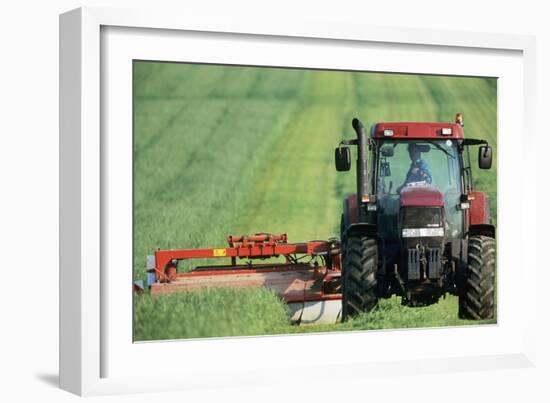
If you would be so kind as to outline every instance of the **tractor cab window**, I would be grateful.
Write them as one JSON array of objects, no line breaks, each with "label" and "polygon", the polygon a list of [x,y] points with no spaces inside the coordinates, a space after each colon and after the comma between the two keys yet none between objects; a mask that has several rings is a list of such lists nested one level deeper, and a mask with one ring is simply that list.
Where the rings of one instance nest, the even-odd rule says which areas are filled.
[{"label": "tractor cab window", "polygon": [[377,194],[379,202],[379,220],[390,220],[386,223],[390,225],[398,218],[400,192],[404,187],[415,186],[434,186],[444,195],[447,226],[447,234],[450,238],[461,233],[461,215],[458,208],[461,191],[459,156],[456,142],[449,140],[385,141],[378,146]]}]

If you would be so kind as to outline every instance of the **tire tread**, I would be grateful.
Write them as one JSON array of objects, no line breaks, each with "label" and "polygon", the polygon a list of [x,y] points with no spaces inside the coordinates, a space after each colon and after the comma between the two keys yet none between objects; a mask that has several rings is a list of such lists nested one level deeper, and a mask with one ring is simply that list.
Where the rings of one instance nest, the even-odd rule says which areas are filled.
[{"label": "tire tread", "polygon": [[345,242],[343,250],[344,254],[343,259],[343,290],[342,307],[343,321],[356,316],[363,312],[369,312],[377,307],[378,299],[376,293],[377,282],[376,275],[378,260],[378,249],[376,240],[365,236],[350,236]]},{"label": "tire tread", "polygon": [[461,291],[459,295],[459,317],[462,319],[470,319],[477,320],[494,318],[494,288],[496,244],[495,239],[490,237],[478,235],[470,237],[468,245],[468,264],[461,282]]}]

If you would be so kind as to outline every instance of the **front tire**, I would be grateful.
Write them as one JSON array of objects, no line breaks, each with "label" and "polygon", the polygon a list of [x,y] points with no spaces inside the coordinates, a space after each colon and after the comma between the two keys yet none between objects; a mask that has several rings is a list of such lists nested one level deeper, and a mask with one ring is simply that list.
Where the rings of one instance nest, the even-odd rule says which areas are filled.
[{"label": "front tire", "polygon": [[343,247],[343,267],[342,314],[343,322],[364,312],[369,312],[376,308],[378,301],[376,292],[377,284],[376,276],[378,261],[378,250],[376,240],[365,236],[352,235],[347,238]]},{"label": "front tire", "polygon": [[495,239],[485,236],[477,235],[470,237],[468,244],[468,265],[461,282],[461,288],[459,296],[459,317],[462,319],[479,320],[484,319],[489,319],[494,317],[494,282],[496,262],[496,244]]}]

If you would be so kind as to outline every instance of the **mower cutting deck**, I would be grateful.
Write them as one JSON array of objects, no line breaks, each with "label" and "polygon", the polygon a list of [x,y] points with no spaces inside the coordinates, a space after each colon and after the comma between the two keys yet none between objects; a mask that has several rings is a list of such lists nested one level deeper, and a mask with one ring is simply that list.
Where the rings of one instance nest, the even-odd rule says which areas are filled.
[{"label": "mower cutting deck", "polygon": [[[341,317],[340,257],[339,242],[335,240],[325,241],[312,241],[304,243],[287,243],[287,235],[258,234],[250,236],[228,236],[229,248],[190,249],[178,250],[157,250],[154,255],[148,258],[149,285],[152,295],[186,292],[211,287],[263,287],[273,290],[290,308],[292,322],[297,324],[318,323],[337,323]],[[199,266],[185,273],[178,273],[177,265],[180,260],[198,258],[231,258],[231,265]],[[252,260],[276,258],[280,256],[284,257],[284,262],[253,264]],[[245,259],[249,261],[245,264],[237,265],[237,259]]]}]

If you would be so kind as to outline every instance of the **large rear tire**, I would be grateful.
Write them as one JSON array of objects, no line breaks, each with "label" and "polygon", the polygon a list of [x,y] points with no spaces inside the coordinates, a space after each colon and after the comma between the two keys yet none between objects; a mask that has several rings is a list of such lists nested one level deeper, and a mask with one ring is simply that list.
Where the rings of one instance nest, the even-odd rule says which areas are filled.
[{"label": "large rear tire", "polygon": [[376,308],[378,301],[376,292],[377,284],[377,278],[378,252],[376,240],[365,236],[360,236],[352,235],[347,238],[343,246],[343,266],[342,315],[343,322],[364,312],[369,312]]},{"label": "large rear tire", "polygon": [[461,288],[459,296],[459,318],[464,319],[478,320],[485,319],[489,319],[494,317],[494,285],[496,261],[496,244],[495,239],[485,236],[477,235],[470,237],[468,244],[468,265],[461,281]]}]

